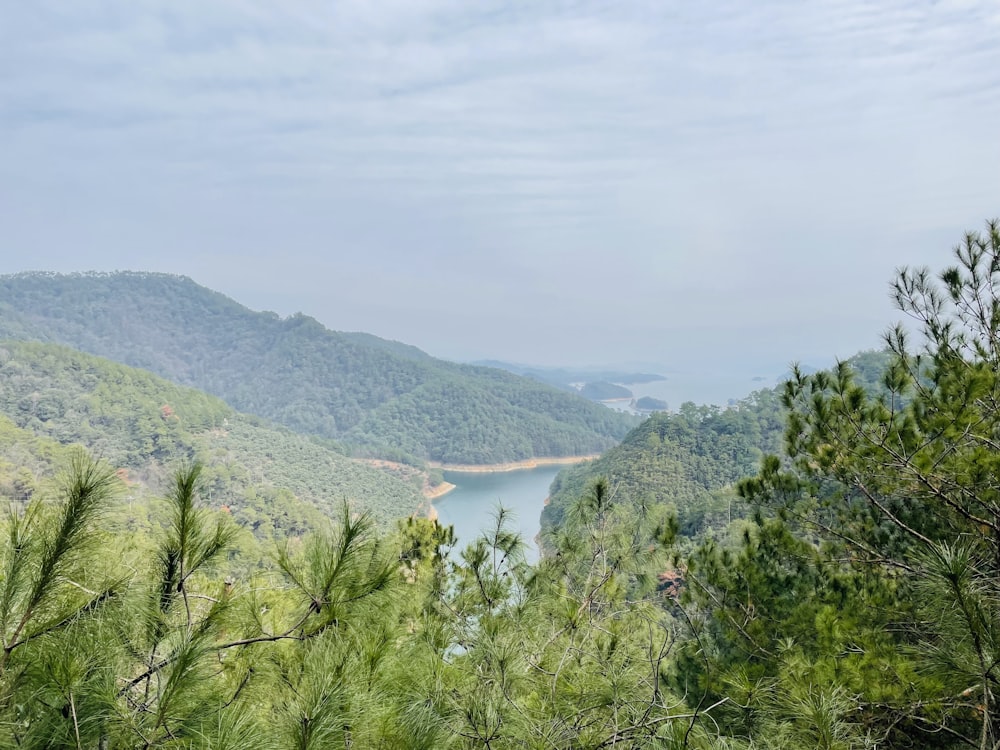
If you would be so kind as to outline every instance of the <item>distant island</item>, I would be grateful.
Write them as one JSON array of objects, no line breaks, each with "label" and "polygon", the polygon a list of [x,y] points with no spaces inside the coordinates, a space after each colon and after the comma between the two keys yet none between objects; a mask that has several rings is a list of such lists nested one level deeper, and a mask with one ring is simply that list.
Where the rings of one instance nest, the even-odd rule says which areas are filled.
[{"label": "distant island", "polygon": [[618,384],[605,381],[598,381],[596,382],[586,382],[580,389],[580,394],[586,398],[595,401],[622,400],[631,399],[633,395],[631,391],[623,386]]},{"label": "distant island", "polygon": [[470,364],[496,368],[538,380],[548,384],[564,388],[571,388],[573,383],[593,383],[600,382],[626,385],[635,385],[667,380],[665,376],[654,373],[632,372],[616,370],[602,369],[555,367],[546,367],[513,363],[497,360],[480,360]]},{"label": "distant island", "polygon": [[648,396],[644,396],[634,401],[633,405],[635,409],[645,412],[664,411],[668,410],[668,404],[666,401]]}]

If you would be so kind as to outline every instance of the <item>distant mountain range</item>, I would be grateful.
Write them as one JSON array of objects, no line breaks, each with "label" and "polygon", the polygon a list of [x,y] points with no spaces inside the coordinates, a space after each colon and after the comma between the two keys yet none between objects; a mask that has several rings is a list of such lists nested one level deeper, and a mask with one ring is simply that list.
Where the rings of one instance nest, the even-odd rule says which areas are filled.
[{"label": "distant mountain range", "polygon": [[223,399],[236,410],[268,418],[297,431],[339,441],[355,454],[418,463],[428,460],[448,464],[491,464],[545,456],[571,456],[598,452],[617,444],[637,420],[542,382],[492,367],[454,364],[431,357],[417,348],[365,334],[332,332],[312,318],[299,314],[283,319],[273,313],[256,312],[183,276],[126,272],[73,274],[27,273],[0,277],[0,338],[57,343],[149,371],[178,384],[192,386]]}]

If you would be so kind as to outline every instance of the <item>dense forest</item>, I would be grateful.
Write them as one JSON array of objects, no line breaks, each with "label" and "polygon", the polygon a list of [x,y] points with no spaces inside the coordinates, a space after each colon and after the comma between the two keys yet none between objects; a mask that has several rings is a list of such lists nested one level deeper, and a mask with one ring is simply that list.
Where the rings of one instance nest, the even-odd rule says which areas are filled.
[{"label": "dense forest", "polygon": [[[129,487],[112,465],[0,420],[0,443],[11,502],[0,542],[0,746],[29,748],[590,748],[790,749],[1000,747],[1000,444],[1000,225],[992,222],[984,234],[969,233],[944,272],[904,268],[893,285],[895,304],[916,324],[887,332],[886,348],[810,375],[796,369],[780,391],[762,391],[726,410],[690,406],[651,418],[599,462],[562,476],[548,513],[545,556],[529,567],[502,511],[494,527],[458,553],[451,530],[425,518],[406,517],[387,533],[346,506],[323,528],[281,541],[260,568],[235,568],[229,554],[238,534],[232,517],[207,503],[208,470],[189,457],[180,460],[165,487],[161,513],[147,526],[124,535],[114,514]],[[24,493],[29,472],[63,471]],[[713,495],[736,482],[722,514]],[[43,356],[73,356],[55,348],[37,347]]]},{"label": "dense forest", "polygon": [[271,419],[294,430],[349,443],[358,454],[394,459],[461,464],[491,464],[548,456],[584,455],[610,448],[636,423],[634,419],[532,379],[492,368],[454,364],[433,358],[415,348],[364,334],[337,333],[301,313],[283,320],[273,313],[254,312],[183,277],[148,273],[81,274],[66,275],[34,273],[0,277],[0,338],[54,342],[150,371],[175,382],[216,395],[240,411]]},{"label": "dense forest", "polygon": [[763,454],[780,449],[784,425],[779,393],[764,389],[728,408],[683,404],[677,413],[664,412],[654,414],[629,433],[621,444],[603,454],[599,459],[565,469],[557,476],[542,516],[543,532],[561,525],[568,510],[596,479],[604,477],[614,502],[639,508],[665,504],[677,516],[683,535],[692,536],[707,529],[724,526],[732,505],[735,481],[755,471]]},{"label": "dense forest", "polygon": [[241,524],[264,540],[302,533],[348,501],[357,509],[370,512],[383,527],[416,510],[422,501],[419,486],[344,456],[339,447],[239,413],[218,398],[170,382],[146,372],[52,344],[0,341],[0,413],[23,431],[64,445],[77,443],[127,473],[135,496],[166,481],[171,467],[194,459],[205,464],[202,479],[215,507],[226,507]]},{"label": "dense forest", "polygon": [[[599,459],[566,468],[555,478],[542,518],[543,532],[560,525],[568,508],[599,478],[604,478],[616,503],[640,507],[666,505],[677,516],[682,536],[693,537],[718,531],[736,514],[746,512],[742,505],[734,503],[737,480],[755,473],[762,457],[782,450],[786,414],[782,402],[782,388],[760,390],[727,407],[683,403],[677,412],[656,412],[630,432],[619,445],[605,452]],[[874,394],[882,393],[881,378],[891,359],[888,350],[858,353],[847,361],[858,383]]]}]

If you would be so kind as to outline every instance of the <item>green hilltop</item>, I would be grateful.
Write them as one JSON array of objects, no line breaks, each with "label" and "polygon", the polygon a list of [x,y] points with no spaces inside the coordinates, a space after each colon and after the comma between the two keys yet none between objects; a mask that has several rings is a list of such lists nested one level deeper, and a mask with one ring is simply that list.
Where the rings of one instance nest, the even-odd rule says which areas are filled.
[{"label": "green hilltop", "polygon": [[348,443],[360,454],[384,458],[459,464],[490,464],[547,456],[584,455],[613,447],[635,423],[634,419],[528,378],[490,368],[455,364],[432,358],[416,348],[367,335],[332,332],[312,318],[299,314],[283,319],[273,313],[255,312],[184,277],[152,273],[100,273],[78,274],[25,273],[0,277],[0,337],[55,342],[143,369],[222,398],[238,410],[271,419],[294,430]]},{"label": "green hilltop", "polygon": [[684,404],[678,412],[657,412],[631,431],[621,443],[595,460],[564,469],[553,482],[549,501],[542,514],[542,533],[562,527],[569,507],[600,477],[606,479],[615,503],[637,507],[667,506],[677,516],[682,533],[690,537],[721,521],[728,511],[731,486],[742,477],[755,472],[763,452],[778,450],[784,425],[779,399],[775,392],[762,389],[729,408]]}]

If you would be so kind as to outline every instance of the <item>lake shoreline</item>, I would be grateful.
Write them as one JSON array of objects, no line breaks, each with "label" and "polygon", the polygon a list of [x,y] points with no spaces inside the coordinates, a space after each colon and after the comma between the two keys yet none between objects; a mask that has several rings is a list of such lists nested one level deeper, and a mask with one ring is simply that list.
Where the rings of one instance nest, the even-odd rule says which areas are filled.
[{"label": "lake shoreline", "polygon": [[506,463],[476,465],[466,464],[445,464],[437,462],[428,462],[429,467],[457,473],[468,473],[472,474],[485,473],[499,473],[526,470],[559,465],[571,465],[597,459],[602,454],[591,454],[584,456],[558,457],[541,457]]},{"label": "lake shoreline", "polygon": [[445,481],[433,487],[429,487],[423,490],[422,492],[424,499],[432,501],[447,494],[456,488],[456,485]]},{"label": "lake shoreline", "polygon": [[[541,457],[512,462],[493,464],[448,464],[437,462],[428,462],[426,467],[456,473],[479,474],[488,474],[520,471],[555,466],[570,465],[596,459],[602,454],[591,454],[584,456],[554,457]],[[417,514],[426,513],[430,516],[434,501],[444,497],[456,489],[456,484],[446,481],[433,486],[429,483],[426,471],[404,464],[383,459],[363,458],[356,460],[372,467],[381,469],[406,481],[411,481],[416,476],[422,475],[423,479],[419,491],[423,500]],[[425,509],[424,502],[430,507]]]}]

